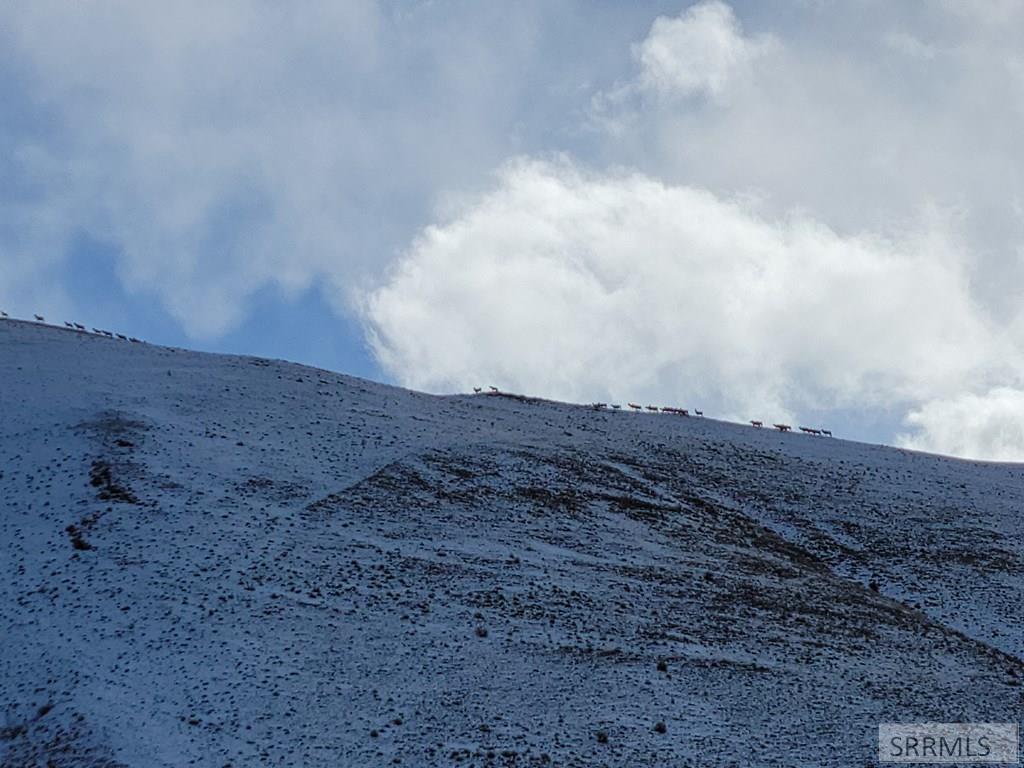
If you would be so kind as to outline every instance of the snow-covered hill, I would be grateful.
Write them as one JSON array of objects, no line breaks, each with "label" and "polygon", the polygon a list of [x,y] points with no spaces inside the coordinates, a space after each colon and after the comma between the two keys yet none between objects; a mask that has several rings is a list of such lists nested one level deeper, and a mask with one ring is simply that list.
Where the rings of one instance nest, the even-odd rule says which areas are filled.
[{"label": "snow-covered hill", "polygon": [[0,702],[0,764],[7,766],[199,766],[554,765],[585,766],[866,765],[874,762],[876,726],[881,721],[1018,721],[1024,675],[1024,467],[963,461],[696,418],[594,411],[586,407],[504,396],[430,396],[277,361],[193,353],[13,321],[0,321]]}]

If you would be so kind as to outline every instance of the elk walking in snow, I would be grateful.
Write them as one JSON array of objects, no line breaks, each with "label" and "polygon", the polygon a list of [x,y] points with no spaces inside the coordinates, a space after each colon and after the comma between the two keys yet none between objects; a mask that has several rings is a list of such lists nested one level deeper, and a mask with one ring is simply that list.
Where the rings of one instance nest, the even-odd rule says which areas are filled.
[{"label": "elk walking in snow", "polygon": [[34,317],[36,321],[41,322],[45,322],[45,318],[42,316],[38,314],[34,314]]},{"label": "elk walking in snow", "polygon": [[612,404],[610,407],[615,410],[619,410],[621,409],[621,405],[619,404]]},{"label": "elk walking in snow", "polygon": [[4,318],[8,318],[9,317],[7,313],[4,311],[0,311],[0,317]]},{"label": "elk walking in snow", "polygon": [[118,339],[127,341],[129,338],[125,335],[118,333],[117,332],[116,336]]},{"label": "elk walking in snow", "polygon": [[627,404],[629,408],[637,411],[641,410],[642,407],[640,405],[636,404],[630,402],[630,403]]},{"label": "elk walking in snow", "polygon": [[482,388],[478,387],[473,387],[473,391],[475,394],[479,394],[482,390]]},{"label": "elk walking in snow", "polygon": [[750,423],[753,427],[758,428],[759,428],[763,427],[763,422],[758,420],[751,420]]},{"label": "elk walking in snow", "polygon": [[73,324],[67,321],[64,321],[64,324],[67,328],[72,329],[74,328]]},{"label": "elk walking in snow", "polygon": [[791,426],[784,424],[774,424],[773,426],[781,432],[787,432],[791,430]]},{"label": "elk walking in snow", "polygon": [[821,434],[825,436],[831,437],[833,436],[831,431],[826,429],[821,429]]},{"label": "elk walking in snow", "polygon": [[499,389],[497,387],[493,386],[489,386],[489,390],[493,393],[498,393],[499,391]]},{"label": "elk walking in snow", "polygon": [[76,322],[77,323],[73,323],[73,325],[77,330],[84,331],[86,330],[85,326],[80,324]]},{"label": "elk walking in snow", "polygon": [[697,416],[703,416],[704,414],[705,413],[701,410],[694,409],[694,414]]}]

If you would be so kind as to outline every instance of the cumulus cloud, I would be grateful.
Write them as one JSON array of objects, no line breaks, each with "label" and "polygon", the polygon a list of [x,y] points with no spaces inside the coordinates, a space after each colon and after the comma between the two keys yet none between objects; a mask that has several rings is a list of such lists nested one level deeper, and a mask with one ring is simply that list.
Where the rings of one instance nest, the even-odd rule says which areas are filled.
[{"label": "cumulus cloud", "polygon": [[982,394],[966,393],[943,399],[929,401],[914,409],[907,417],[907,424],[915,429],[913,433],[901,435],[897,443],[911,449],[950,454],[984,460],[1009,461],[1021,461],[1024,456],[1024,390],[1006,387],[996,387]]},{"label": "cumulus cloud", "polygon": [[655,20],[647,37],[633,49],[640,68],[637,84],[641,90],[665,96],[684,96],[703,93],[713,98],[721,98],[731,82],[746,75],[759,58],[775,48],[775,40],[770,36],[745,37],[732,8],[719,0],[710,0],[692,6],[676,18],[660,17]]},{"label": "cumulus cloud", "polygon": [[599,90],[591,99],[588,123],[620,139],[648,122],[652,111],[695,108],[694,102],[703,102],[714,107],[726,105],[733,99],[735,90],[749,87],[755,69],[767,58],[781,50],[780,42],[770,34],[745,35],[741,25],[731,7],[720,0],[705,0],[686,9],[676,17],[657,16],[643,40],[630,46],[636,70],[633,77],[607,90]]},{"label": "cumulus cloud", "polygon": [[709,403],[731,415],[775,417],[800,409],[909,400],[924,392],[950,394],[994,356],[996,338],[968,294],[964,266],[947,233],[935,222],[898,242],[871,236],[843,236],[806,216],[766,219],[741,203],[696,188],[666,184],[638,173],[592,173],[562,161],[517,160],[505,168],[496,187],[449,222],[426,229],[364,306],[380,361],[403,384],[441,392],[483,382],[575,400],[649,398],[658,402]]},{"label": "cumulus cloud", "polygon": [[[1024,218],[1021,214],[1023,150],[1017,138],[1024,129],[1024,89],[1019,66],[1024,50],[1012,30],[1024,23],[1024,5],[951,3],[916,8],[865,0],[855,3],[758,14],[747,7],[742,30],[724,38],[761,53],[723,81],[722,99],[618,99],[614,87],[596,99],[597,126],[604,129],[602,155],[670,183],[704,187],[720,195],[748,194],[758,200],[767,214],[780,216],[797,207],[842,232],[875,231],[897,236],[928,207],[955,212],[973,257],[973,291],[995,311],[1016,311],[1006,292],[1006,273],[1024,280],[1022,265],[1012,254],[1024,239]],[[658,31],[688,24],[688,10],[679,17],[662,17],[636,46],[641,50],[662,39]],[[652,78],[639,60],[630,87]]]}]

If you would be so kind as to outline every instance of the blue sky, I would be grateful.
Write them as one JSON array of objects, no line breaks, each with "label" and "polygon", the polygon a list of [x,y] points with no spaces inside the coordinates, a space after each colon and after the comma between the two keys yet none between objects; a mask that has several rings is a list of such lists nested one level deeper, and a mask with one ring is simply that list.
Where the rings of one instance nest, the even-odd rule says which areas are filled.
[{"label": "blue sky", "polygon": [[824,423],[851,437],[973,457],[1024,459],[1024,319],[1019,286],[1024,276],[1024,150],[1023,7],[1003,2],[907,4],[797,0],[787,3],[351,2],[286,8],[260,3],[9,4],[0,12],[0,307],[22,317],[37,312],[197,349],[278,357],[442,393],[484,383],[571,400],[639,400],[701,407],[722,417]]}]

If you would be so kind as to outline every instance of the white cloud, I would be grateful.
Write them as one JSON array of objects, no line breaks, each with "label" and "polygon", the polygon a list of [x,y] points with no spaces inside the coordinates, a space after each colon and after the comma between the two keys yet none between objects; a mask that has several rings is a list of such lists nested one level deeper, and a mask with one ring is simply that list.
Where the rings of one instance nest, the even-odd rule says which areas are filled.
[{"label": "white cloud", "polygon": [[730,83],[745,76],[758,59],[775,48],[776,42],[771,36],[745,37],[738,21],[730,6],[719,0],[708,0],[692,6],[676,18],[660,17],[655,20],[647,37],[633,49],[640,68],[637,84],[641,90],[664,96],[682,96],[704,93],[713,98],[723,97]]},{"label": "white cloud", "polygon": [[[5,10],[6,53],[14,58],[33,107],[46,117],[37,136],[28,131],[10,137],[21,149],[34,146],[47,167],[61,167],[60,179],[39,184],[39,208],[55,213],[64,225],[49,235],[59,246],[49,252],[59,254],[79,231],[112,243],[119,249],[118,273],[130,289],[154,292],[194,335],[216,335],[238,321],[246,297],[266,283],[297,291],[336,262],[347,200],[330,177],[347,164],[332,149],[332,140],[359,136],[358,119],[327,99],[330,83],[303,81],[310,57],[324,67],[362,72],[375,58],[374,7],[362,2],[348,3],[336,11],[314,8],[306,15],[281,13],[270,6],[251,7],[240,3],[109,6],[100,4],[66,6],[41,2]],[[0,256],[11,259],[9,240]]]},{"label": "white cloud", "polygon": [[967,393],[944,399],[929,401],[911,411],[906,422],[917,431],[900,436],[898,443],[907,448],[986,460],[1009,461],[1021,461],[1024,456],[1024,390],[1005,387],[998,387],[982,394]]},{"label": "white cloud", "polygon": [[381,362],[403,384],[439,392],[485,383],[576,400],[641,398],[660,402],[713,403],[720,413],[771,417],[811,407],[908,401],[923,392],[950,394],[985,367],[995,352],[996,339],[968,295],[963,265],[947,234],[937,224],[897,243],[869,236],[844,237],[805,216],[768,220],[740,204],[696,188],[667,185],[640,174],[586,173],[567,161],[520,160],[504,168],[497,187],[448,223],[429,228],[409,249],[383,286],[370,296],[364,308]]},{"label": "white cloud", "polygon": [[[1024,197],[1024,150],[1017,138],[1024,130],[1024,89],[1019,74],[1024,46],[1010,31],[1024,24],[1024,6],[959,4],[913,7],[867,1],[754,16],[749,28],[762,28],[776,18],[786,20],[769,34],[725,34],[724,50],[763,51],[736,72],[717,99],[647,99],[622,97],[622,88],[595,97],[596,123],[606,129],[601,156],[672,183],[704,187],[721,195],[755,194],[771,216],[800,208],[842,232],[875,231],[897,236],[929,206],[957,212],[973,255],[974,290],[997,311],[1016,308],[1006,298],[1006,269],[1024,281],[1024,270],[1006,258],[1024,238],[1024,218],[1007,202]],[[658,30],[686,26],[689,10],[679,18],[661,17],[637,48],[651,47],[663,37]],[[657,81],[639,61],[627,91],[646,79]]]},{"label": "white cloud", "polygon": [[[471,185],[515,150],[507,127],[517,119],[524,81],[530,80],[538,11],[523,5],[512,18],[480,6],[459,14],[427,3],[396,7],[364,0],[304,3],[301,9],[235,0],[213,4],[188,0],[173,3],[67,4],[43,0],[0,8],[0,97],[15,89],[25,97],[0,126],[0,149],[35,155],[36,168],[22,168],[4,184],[27,187],[18,204],[27,208],[26,219],[46,217],[60,225],[19,258],[25,231],[0,240],[0,266],[24,266],[24,280],[40,287],[57,282],[42,261],[61,258],[80,232],[112,246],[119,278],[127,290],[156,297],[193,336],[216,337],[240,322],[252,294],[267,288],[290,296],[321,283],[341,307],[429,217],[434,193],[441,188]],[[21,294],[10,277],[0,275],[0,299]],[[502,46],[487,44],[500,30]]]},{"label": "white cloud", "polygon": [[647,123],[651,113],[657,114],[660,110],[693,109],[695,101],[702,101],[714,107],[730,104],[736,90],[750,86],[756,69],[773,54],[782,51],[781,43],[770,34],[746,36],[731,7],[720,0],[705,0],[686,9],[677,17],[656,17],[643,41],[632,45],[632,55],[636,69],[635,76],[607,90],[600,90],[592,96],[587,123],[619,139]]}]

